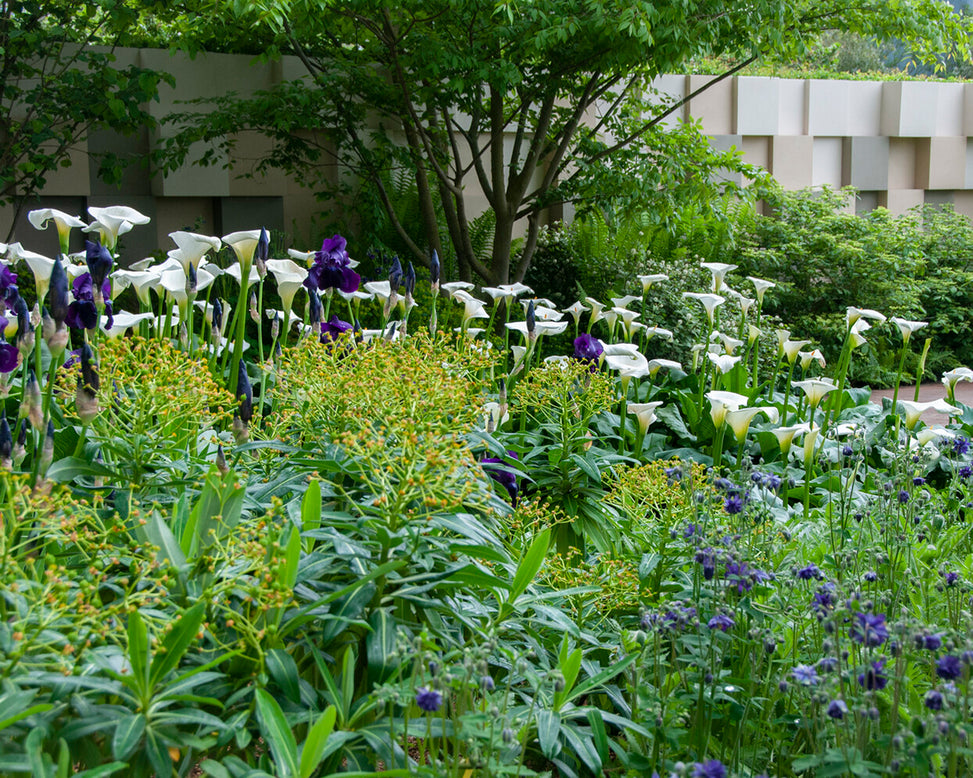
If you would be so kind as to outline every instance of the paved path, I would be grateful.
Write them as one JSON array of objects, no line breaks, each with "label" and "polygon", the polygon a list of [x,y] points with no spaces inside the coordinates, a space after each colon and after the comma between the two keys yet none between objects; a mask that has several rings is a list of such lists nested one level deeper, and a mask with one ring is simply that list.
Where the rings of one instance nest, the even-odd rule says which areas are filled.
[{"label": "paved path", "polygon": [[[946,397],[946,388],[940,383],[927,383],[920,385],[919,402],[929,402]],[[956,383],[955,394],[957,401],[965,405],[973,406],[973,383],[963,381]],[[922,421],[928,424],[939,424],[944,425],[949,421],[949,416],[935,411],[927,411],[921,417]],[[871,397],[873,402],[881,403],[883,397],[893,398],[893,389],[880,389],[873,391]],[[915,385],[911,386],[901,386],[899,392],[899,399],[913,400],[915,395]]]}]

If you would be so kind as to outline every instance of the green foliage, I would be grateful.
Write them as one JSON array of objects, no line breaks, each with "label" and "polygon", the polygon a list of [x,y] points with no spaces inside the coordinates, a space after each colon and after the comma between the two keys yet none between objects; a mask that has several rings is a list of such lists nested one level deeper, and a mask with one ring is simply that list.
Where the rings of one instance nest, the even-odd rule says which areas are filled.
[{"label": "green foliage", "polygon": [[[0,127],[4,140],[0,154],[0,201],[18,207],[42,188],[49,174],[70,163],[71,148],[89,131],[105,127],[127,134],[156,123],[145,105],[156,98],[160,82],[172,83],[170,76],[134,66],[118,67],[112,51],[136,22],[137,14],[131,4],[112,0],[78,3],[67,3],[33,0],[29,2],[5,3],[0,10]],[[98,158],[99,174],[110,181],[117,178],[126,162],[109,152]]]}]

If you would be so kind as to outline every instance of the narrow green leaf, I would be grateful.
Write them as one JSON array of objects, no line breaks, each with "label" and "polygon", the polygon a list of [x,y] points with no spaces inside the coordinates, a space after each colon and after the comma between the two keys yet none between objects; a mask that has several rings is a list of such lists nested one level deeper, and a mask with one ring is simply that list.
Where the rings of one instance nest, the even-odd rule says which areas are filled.
[{"label": "narrow green leaf", "polygon": [[280,582],[288,590],[293,589],[297,579],[300,554],[301,550],[301,539],[300,534],[294,526],[291,526],[288,540],[285,552],[285,562],[280,571]]},{"label": "narrow green leaf", "polygon": [[204,773],[215,778],[232,778],[231,773],[221,763],[208,759],[200,763],[200,767]]},{"label": "narrow green leaf", "polygon": [[365,637],[369,681],[374,685],[384,682],[397,663],[392,657],[395,650],[397,625],[395,619],[384,610],[375,610],[368,619],[371,630]]},{"label": "narrow green leaf", "polygon": [[604,721],[601,715],[601,711],[595,708],[589,708],[587,712],[587,719],[591,728],[592,734],[592,738],[602,764],[606,763],[609,757],[609,744]]},{"label": "narrow green leaf", "polygon": [[59,738],[58,760],[57,771],[57,778],[68,778],[71,767],[71,755],[69,746],[64,738]]},{"label": "narrow green leaf", "polygon": [[550,545],[550,529],[544,529],[533,541],[519,563],[511,589],[508,602],[513,602],[524,592],[529,584],[534,580],[542,565]]},{"label": "narrow green leaf", "polygon": [[167,778],[173,774],[172,760],[169,752],[166,746],[162,740],[151,728],[147,727],[145,733],[145,751],[154,770],[158,778]]},{"label": "narrow green leaf", "polygon": [[296,778],[300,773],[297,756],[297,745],[291,728],[288,724],[281,709],[275,700],[264,689],[257,689],[255,693],[257,716],[261,732],[269,747],[281,778]]},{"label": "narrow green leaf", "polygon": [[205,613],[205,602],[199,602],[181,616],[163,642],[164,650],[156,655],[151,665],[150,687],[154,688],[168,673],[174,670],[191,644],[196,638]]},{"label": "narrow green leaf", "polygon": [[300,763],[300,778],[309,778],[314,773],[324,754],[328,739],[333,730],[336,719],[337,712],[334,706],[329,706],[310,729],[301,750]]},{"label": "narrow green leaf", "polygon": [[567,699],[575,683],[580,669],[582,657],[582,650],[576,647],[560,664],[559,668],[564,680],[564,687],[562,691],[556,693],[554,699],[554,709],[558,711]]},{"label": "narrow green leaf", "polygon": [[137,609],[129,614],[127,629],[129,661],[131,665],[133,679],[139,683],[144,691],[149,678],[148,673],[149,650],[147,630]]},{"label": "narrow green leaf", "polygon": [[[301,516],[302,526],[302,533],[315,530],[320,526],[322,502],[320,482],[316,479],[310,482],[302,500]],[[313,549],[316,540],[312,537],[305,537],[305,551],[309,554]]]},{"label": "narrow green leaf", "polygon": [[73,778],[105,778],[123,769],[128,768],[128,764],[124,762],[120,762],[116,761],[80,772],[75,774]]},{"label": "narrow green leaf", "polygon": [[7,718],[0,720],[0,731],[32,715],[45,712],[53,708],[53,704],[46,703],[33,706]]}]

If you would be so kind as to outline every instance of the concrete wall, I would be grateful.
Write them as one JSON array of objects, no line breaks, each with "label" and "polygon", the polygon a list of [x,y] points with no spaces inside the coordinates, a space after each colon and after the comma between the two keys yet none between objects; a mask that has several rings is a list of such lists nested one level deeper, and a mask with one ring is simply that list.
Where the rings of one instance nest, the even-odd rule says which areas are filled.
[{"label": "concrete wall", "polygon": [[[914,82],[865,82],[736,77],[716,83],[666,120],[670,123],[691,118],[699,121],[716,149],[739,148],[747,162],[763,166],[787,188],[852,185],[865,192],[856,205],[858,211],[882,205],[899,214],[922,202],[951,203],[960,211],[973,217],[973,84]],[[319,237],[314,218],[322,209],[311,191],[279,172],[245,178],[269,142],[259,136],[240,136],[231,157],[211,167],[186,166],[170,174],[152,176],[147,155],[169,130],[163,128],[160,134],[145,132],[127,138],[108,131],[93,133],[72,149],[72,166],[53,172],[39,199],[27,209],[47,205],[84,216],[88,205],[128,204],[153,217],[152,227],[137,229],[125,237],[125,252],[132,261],[161,248],[171,248],[167,233],[181,228],[218,235],[259,226],[284,230],[306,244]],[[209,54],[190,59],[158,50],[121,50],[118,61],[166,71],[175,76],[177,88],[163,86],[159,101],[147,107],[157,119],[186,108],[180,101],[265,89],[283,80],[303,77],[302,64],[293,58],[261,65],[248,56]],[[146,164],[130,168],[118,187],[98,180],[93,154],[106,149],[129,154]],[[654,86],[663,94],[679,99],[713,80],[713,76],[669,75],[659,78]],[[53,232],[36,233],[21,214],[15,235],[36,250],[54,254],[57,240]],[[485,199],[471,190],[473,208],[485,208]],[[0,210],[0,228],[10,224],[12,213]]]}]

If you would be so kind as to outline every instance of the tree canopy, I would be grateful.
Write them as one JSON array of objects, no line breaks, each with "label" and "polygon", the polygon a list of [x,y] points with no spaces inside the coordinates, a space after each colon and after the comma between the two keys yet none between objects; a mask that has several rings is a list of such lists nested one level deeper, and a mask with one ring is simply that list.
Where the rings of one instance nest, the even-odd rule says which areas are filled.
[{"label": "tree canopy", "polygon": [[[248,23],[272,39],[267,51],[294,54],[302,60],[308,77],[243,102],[231,96],[218,102],[217,110],[191,122],[187,114],[170,150],[176,154],[198,139],[230,141],[234,132],[252,128],[274,137],[278,143],[267,163],[305,173],[316,164],[337,164],[353,172],[374,192],[400,237],[417,258],[446,247],[455,255],[461,277],[500,283],[521,278],[532,256],[544,210],[557,202],[587,202],[608,188],[650,205],[664,191],[705,198],[719,188],[709,171],[733,161],[710,151],[694,127],[664,128],[662,119],[678,106],[649,99],[652,80],[660,74],[684,71],[696,57],[719,55],[732,62],[723,77],[766,54],[786,55],[806,50],[822,32],[838,28],[907,41],[924,57],[958,47],[969,52],[970,32],[946,4],[935,0],[904,0],[893,3],[854,0],[755,0],[747,3],[686,0],[665,3],[625,0],[406,0],[393,3],[370,0],[255,0],[230,5],[234,23]],[[417,193],[422,235],[413,235],[397,216],[391,183],[396,172],[407,171]],[[473,246],[471,191],[482,190],[493,217],[492,249],[486,257]],[[526,220],[526,238],[514,257],[514,234]]]}]

